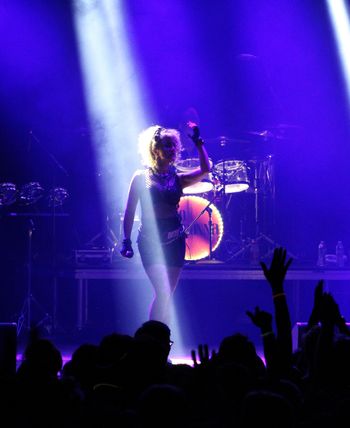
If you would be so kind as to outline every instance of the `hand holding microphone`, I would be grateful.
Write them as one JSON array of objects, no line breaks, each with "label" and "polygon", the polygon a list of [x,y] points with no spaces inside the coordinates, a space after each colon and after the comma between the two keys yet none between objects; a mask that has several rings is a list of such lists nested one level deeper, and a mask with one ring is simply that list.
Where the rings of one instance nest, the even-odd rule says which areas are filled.
[{"label": "hand holding microphone", "polygon": [[134,254],[133,248],[132,247],[132,243],[130,239],[129,238],[125,238],[122,242],[122,247],[120,251],[120,254],[124,257],[128,258],[132,258]]}]

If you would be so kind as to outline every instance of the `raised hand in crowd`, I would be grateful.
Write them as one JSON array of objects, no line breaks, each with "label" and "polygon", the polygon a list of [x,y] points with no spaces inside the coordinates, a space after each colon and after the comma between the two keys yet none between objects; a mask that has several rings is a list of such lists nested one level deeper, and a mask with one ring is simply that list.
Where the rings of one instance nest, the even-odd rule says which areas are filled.
[{"label": "raised hand in crowd", "polygon": [[331,326],[332,328],[336,326],[339,319],[341,317],[339,307],[331,293],[324,292],[322,296],[321,304],[320,309],[320,321],[322,326]]},{"label": "raised hand in crowd", "polygon": [[273,360],[275,353],[275,340],[276,338],[274,333],[272,324],[273,318],[270,312],[262,310],[257,306],[253,312],[247,310],[246,313],[253,323],[256,326],[260,329],[260,333],[263,341],[263,344],[265,360],[268,371],[272,370],[274,364]]},{"label": "raised hand in crowd", "polygon": [[308,329],[309,329],[318,324],[320,320],[320,312],[322,303],[322,299],[324,286],[324,281],[320,280],[317,284],[314,291],[314,299],[313,306],[308,322]]},{"label": "raised hand in crowd", "polygon": [[334,344],[337,340],[337,333],[348,336],[349,330],[345,320],[340,311],[338,304],[330,293],[324,291],[324,281],[320,280],[317,284],[314,291],[314,299],[312,311],[309,318],[307,332],[304,338],[299,358],[301,362],[301,367],[315,384],[323,383],[332,377],[331,370],[333,356],[332,352]]},{"label": "raised hand in crowd", "polygon": [[269,269],[263,261],[260,264],[267,280],[271,286],[274,297],[278,293],[283,292],[283,285],[285,278],[287,272],[293,260],[294,259],[290,258],[286,261],[287,255],[286,249],[279,247],[281,248],[275,248],[270,268]]},{"label": "raised hand in crowd", "polygon": [[203,344],[199,344],[198,346],[198,350],[192,349],[191,352],[191,356],[193,363],[193,365],[195,368],[200,366],[204,368],[204,367],[208,367],[215,359],[217,355],[215,350],[212,350],[210,354],[209,348],[207,344],[201,345]]},{"label": "raised hand in crowd", "polygon": [[342,334],[349,335],[350,333],[344,316],[342,315],[338,304],[330,293],[323,293],[320,307],[320,321],[322,325],[327,324],[331,324],[338,329],[338,332]]},{"label": "raised hand in crowd", "polygon": [[291,368],[292,360],[292,340],[290,315],[285,292],[284,291],[284,282],[286,274],[293,260],[292,258],[287,259],[287,253],[286,249],[280,247],[275,249],[269,269],[264,262],[260,262],[265,276],[271,287],[272,295],[275,311],[276,332],[277,344],[276,350],[277,348],[280,357],[275,359],[281,361],[279,370],[287,371]]},{"label": "raised hand in crowd", "polygon": [[317,343],[315,348],[314,361],[314,366],[312,367],[311,374],[316,385],[328,383],[330,379],[334,343],[335,339],[335,328],[340,317],[340,313],[338,305],[331,294],[325,291],[322,296],[319,314],[319,319],[321,327]]},{"label": "raised hand in crowd", "polygon": [[246,313],[253,323],[255,325],[260,329],[262,335],[272,332],[273,334],[272,323],[272,316],[269,312],[261,310],[258,306],[256,306],[254,312],[247,310]]}]

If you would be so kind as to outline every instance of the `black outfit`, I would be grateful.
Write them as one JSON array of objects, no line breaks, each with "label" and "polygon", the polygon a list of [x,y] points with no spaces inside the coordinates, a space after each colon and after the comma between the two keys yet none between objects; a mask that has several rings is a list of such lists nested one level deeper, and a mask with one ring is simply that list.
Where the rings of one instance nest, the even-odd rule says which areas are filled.
[{"label": "black outfit", "polygon": [[[159,263],[164,263],[169,266],[178,267],[182,267],[184,263],[186,247],[184,229],[180,216],[177,211],[178,205],[182,194],[182,190],[179,179],[174,168],[167,174],[163,175],[155,173],[151,168],[142,172],[145,188],[141,194],[142,216],[137,242],[142,262],[145,267]],[[152,216],[145,216],[145,210],[152,210],[156,205],[161,206],[161,205],[174,214],[169,217],[152,219]]]}]

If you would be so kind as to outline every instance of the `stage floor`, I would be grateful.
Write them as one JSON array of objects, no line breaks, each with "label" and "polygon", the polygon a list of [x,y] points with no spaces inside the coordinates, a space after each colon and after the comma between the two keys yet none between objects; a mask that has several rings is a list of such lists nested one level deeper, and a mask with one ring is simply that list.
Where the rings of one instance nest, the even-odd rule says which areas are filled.
[{"label": "stage floor", "polygon": [[[214,260],[212,261],[202,261],[186,263],[181,275],[181,280],[193,279],[214,280],[264,280],[265,278],[260,265],[229,264]],[[76,280],[102,279],[146,279],[145,273],[140,262],[126,259],[124,263],[119,263],[108,266],[100,267],[81,266],[62,273],[73,275]],[[350,280],[350,267],[340,269],[332,266],[321,268],[311,264],[300,265],[292,266],[287,273],[286,280],[317,280],[321,279],[328,280]]]},{"label": "stage floor", "polygon": [[[230,265],[214,261],[208,262],[186,263],[181,275],[176,297],[181,303],[181,307],[189,307],[188,312],[192,313],[197,312],[199,317],[209,318],[217,310],[221,317],[220,311],[229,311],[225,302],[233,301],[237,307],[236,311],[241,307],[249,308],[258,305],[267,306],[270,310],[271,298],[268,286],[263,285],[266,281],[260,266],[243,267],[242,265]],[[131,302],[140,300],[140,293],[144,293],[143,299],[147,301],[152,298],[151,287],[141,264],[137,261],[126,259],[114,266],[102,267],[81,267],[61,272],[62,277],[68,277],[75,284],[76,296],[76,329],[81,332],[89,323],[92,311],[96,302],[109,286],[111,296],[118,293],[118,304],[123,307],[118,311],[123,312],[125,306],[130,305],[130,310],[134,310]],[[325,283],[325,290],[337,293],[343,301],[348,301],[348,296],[343,293],[350,278],[350,269],[341,269],[327,268],[322,270],[313,266],[293,267],[287,272],[285,286],[290,306],[292,322],[307,321],[308,312],[312,305],[314,288],[319,280],[323,279]],[[218,308],[212,311],[208,316],[208,307]]]},{"label": "stage floor", "polygon": [[[200,261],[186,264],[181,275],[180,283],[174,296],[174,305],[176,310],[177,322],[171,327],[175,337],[174,358],[189,357],[189,351],[201,343],[207,343],[216,349],[223,337],[236,332],[246,334],[257,346],[261,346],[261,339],[258,331],[246,314],[246,310],[253,310],[257,306],[274,314],[271,291],[259,266],[230,265],[225,263]],[[68,354],[81,343],[88,342],[98,343],[103,335],[115,331],[131,335],[148,317],[149,304],[152,299],[152,288],[140,263],[136,260],[125,259],[113,266],[92,267],[94,266],[66,267],[59,271],[53,311],[55,318],[54,340]],[[325,280],[325,289],[334,295],[346,319],[350,321],[350,288],[348,284],[350,277],[350,268],[338,269],[327,267],[323,271],[311,265],[303,266],[293,264],[286,277],[285,288],[293,327],[299,322],[307,322],[313,304],[314,288],[320,279]],[[46,281],[39,281],[38,286],[47,287]]]}]

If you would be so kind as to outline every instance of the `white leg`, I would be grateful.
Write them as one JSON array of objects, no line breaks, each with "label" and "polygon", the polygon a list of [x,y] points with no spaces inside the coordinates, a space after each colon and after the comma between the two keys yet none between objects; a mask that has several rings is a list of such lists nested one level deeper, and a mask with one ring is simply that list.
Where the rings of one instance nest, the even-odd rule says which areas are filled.
[{"label": "white leg", "polygon": [[178,283],[181,271],[181,268],[176,267],[168,268],[162,264],[158,264],[147,267],[146,272],[154,289],[155,295],[150,310],[149,318],[161,321],[167,324],[170,324],[170,301]]}]

